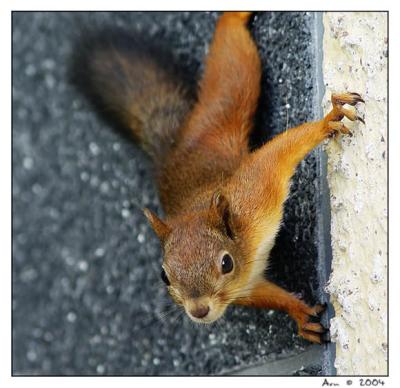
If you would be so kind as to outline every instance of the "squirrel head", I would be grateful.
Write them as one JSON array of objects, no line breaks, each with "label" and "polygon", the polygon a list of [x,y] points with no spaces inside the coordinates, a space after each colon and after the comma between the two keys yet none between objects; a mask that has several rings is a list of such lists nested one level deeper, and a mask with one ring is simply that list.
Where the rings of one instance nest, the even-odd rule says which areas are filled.
[{"label": "squirrel head", "polygon": [[164,261],[161,276],[175,302],[183,306],[187,314],[192,320],[202,323],[210,323],[221,317],[229,303],[241,296],[240,291],[243,287],[243,254],[235,231],[237,227],[234,216],[231,212],[227,198],[217,191],[212,197],[210,206],[204,210],[189,213],[172,220],[163,221],[148,209],[144,210],[146,216],[161,242],[164,250]]}]

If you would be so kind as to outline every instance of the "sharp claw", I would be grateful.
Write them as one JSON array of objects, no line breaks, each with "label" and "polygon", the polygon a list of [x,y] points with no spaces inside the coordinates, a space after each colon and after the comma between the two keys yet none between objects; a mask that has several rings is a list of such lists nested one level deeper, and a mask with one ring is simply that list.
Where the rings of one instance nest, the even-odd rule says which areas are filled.
[{"label": "sharp claw", "polygon": [[359,116],[357,116],[356,119],[360,121],[365,125],[365,123],[364,119],[363,119]]},{"label": "sharp claw", "polygon": [[353,98],[353,100],[346,103],[352,106],[354,106],[358,103],[363,102],[361,103],[365,103],[365,101],[360,97],[357,97]]},{"label": "sharp claw", "polygon": [[321,336],[321,341],[324,343],[330,343],[331,341],[331,337],[329,331],[324,333]]},{"label": "sharp claw", "polygon": [[326,333],[330,331],[330,328],[325,326],[321,323],[322,328],[324,329],[324,333]]},{"label": "sharp claw", "polygon": [[319,323],[320,321],[320,320],[319,316],[310,315],[309,320],[309,322],[314,323]]},{"label": "sharp claw", "polygon": [[351,94],[351,95],[355,96],[361,101],[363,101],[362,96],[360,94],[353,92],[349,94]]},{"label": "sharp claw", "polygon": [[358,103],[360,102],[365,104],[365,102],[363,98],[362,98],[360,94],[356,93],[352,92],[354,93],[344,93],[346,94],[342,97],[343,99],[340,98],[341,95],[339,95],[335,96],[334,101],[331,102],[341,105],[350,104],[348,105],[354,106]]},{"label": "sharp claw", "polygon": [[357,97],[359,102],[361,102],[365,103],[365,102],[360,94],[354,92],[350,93],[350,94]]},{"label": "sharp claw", "polygon": [[351,93],[350,94],[357,97],[357,102],[360,102],[365,103],[365,102],[361,96],[360,94],[353,92]]},{"label": "sharp claw", "polygon": [[337,132],[336,131],[332,131],[329,135],[330,138],[335,138],[337,134]]},{"label": "sharp claw", "polygon": [[317,315],[318,315],[319,318],[327,309],[328,305],[325,301],[324,303],[321,304],[321,311],[319,311]]}]

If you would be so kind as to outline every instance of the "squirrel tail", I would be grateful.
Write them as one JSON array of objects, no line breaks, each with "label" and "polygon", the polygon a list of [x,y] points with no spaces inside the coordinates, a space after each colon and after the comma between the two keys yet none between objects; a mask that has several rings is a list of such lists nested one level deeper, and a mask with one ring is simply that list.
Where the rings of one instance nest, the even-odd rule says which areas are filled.
[{"label": "squirrel tail", "polygon": [[131,132],[144,150],[151,156],[154,161],[161,163],[167,153],[173,146],[187,114],[194,104],[195,93],[187,87],[196,84],[188,81],[192,78],[188,72],[174,64],[173,57],[162,48],[156,46],[145,38],[122,31],[113,30],[90,35],[81,44],[76,53],[73,69],[73,76],[77,85],[102,114],[115,120]]}]

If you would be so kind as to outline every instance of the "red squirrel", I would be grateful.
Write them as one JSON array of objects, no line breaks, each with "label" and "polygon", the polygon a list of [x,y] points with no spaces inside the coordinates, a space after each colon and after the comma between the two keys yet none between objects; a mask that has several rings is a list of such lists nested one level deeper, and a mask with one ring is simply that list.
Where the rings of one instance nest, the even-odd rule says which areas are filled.
[{"label": "red squirrel", "polygon": [[318,320],[325,307],[321,305],[309,306],[300,299],[269,281],[263,276],[283,215],[283,206],[288,194],[290,181],[298,164],[313,148],[332,135],[351,133],[341,120],[345,117],[353,121],[362,119],[343,105],[355,105],[363,100],[358,93],[332,94],[332,109],[322,120],[306,123],[285,131],[254,151],[249,150],[249,138],[260,92],[261,64],[256,46],[247,27],[251,12],[226,12],[218,20],[196,97],[191,94],[176,68],[148,45],[135,40],[110,44],[105,40],[92,45],[85,60],[84,68],[92,99],[104,110],[108,111],[128,129],[154,162],[156,179],[165,216],[163,220],[148,208],[143,211],[160,241],[164,255],[161,276],[175,302],[183,307],[189,317],[195,322],[208,323],[215,321],[223,315],[228,305],[233,304],[286,311],[297,322],[299,335],[312,342],[323,343],[326,330]]}]

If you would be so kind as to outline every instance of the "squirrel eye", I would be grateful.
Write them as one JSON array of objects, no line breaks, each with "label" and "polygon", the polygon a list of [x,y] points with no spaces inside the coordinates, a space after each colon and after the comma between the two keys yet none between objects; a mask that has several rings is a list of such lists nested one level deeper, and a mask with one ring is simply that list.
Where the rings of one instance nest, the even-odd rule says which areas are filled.
[{"label": "squirrel eye", "polygon": [[168,286],[170,285],[170,282],[168,278],[164,269],[162,269],[161,274],[161,278],[164,283]]},{"label": "squirrel eye", "polygon": [[222,259],[221,266],[223,275],[224,274],[231,272],[233,268],[233,261],[232,257],[228,254],[225,254]]}]

